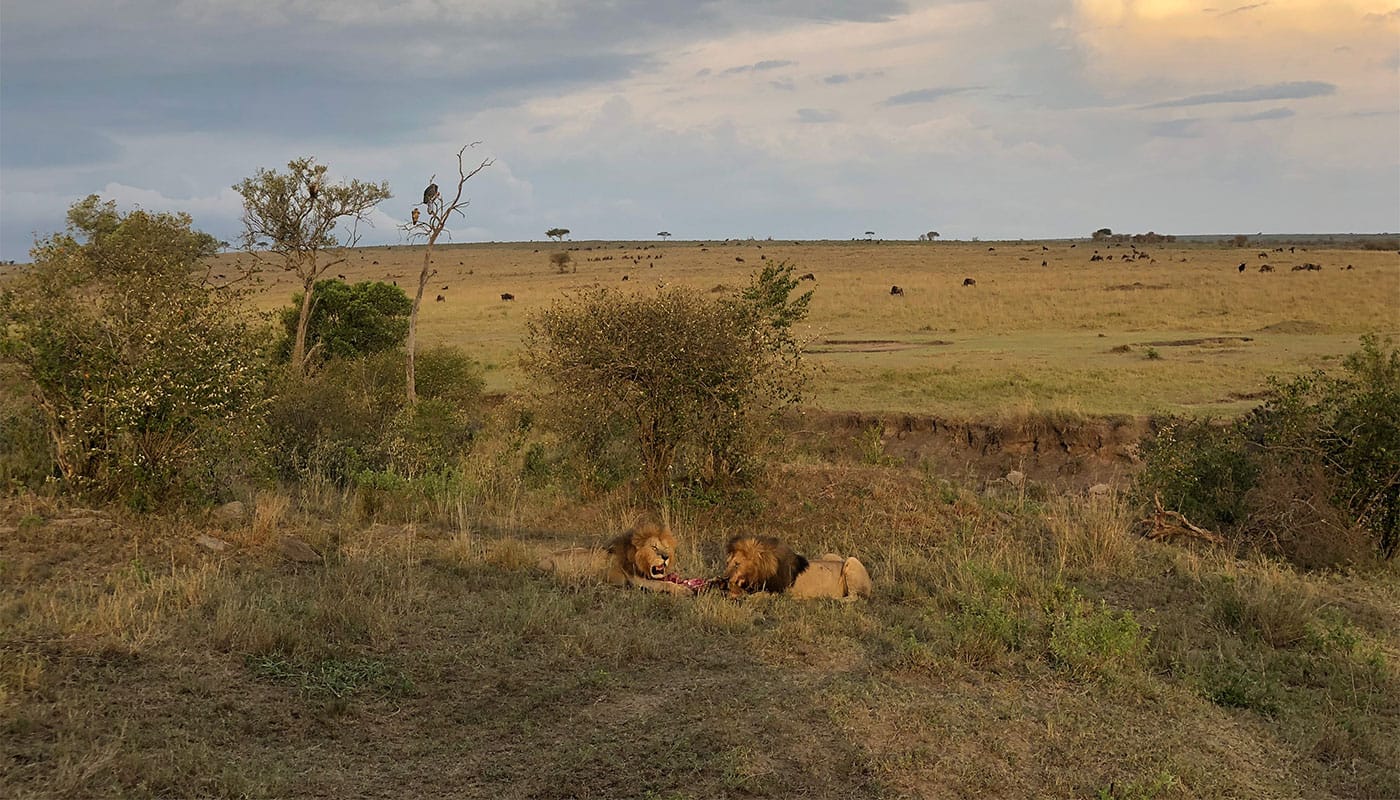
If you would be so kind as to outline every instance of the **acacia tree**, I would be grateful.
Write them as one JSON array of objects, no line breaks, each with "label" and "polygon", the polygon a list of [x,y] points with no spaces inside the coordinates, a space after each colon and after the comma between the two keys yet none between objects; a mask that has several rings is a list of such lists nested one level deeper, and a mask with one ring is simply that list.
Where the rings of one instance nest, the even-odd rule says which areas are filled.
[{"label": "acacia tree", "polygon": [[463,153],[481,142],[473,142],[462,147],[457,154],[459,178],[454,195],[450,201],[446,200],[437,187],[435,174],[431,177],[420,204],[426,212],[426,218],[416,214],[413,221],[404,226],[411,238],[421,238],[427,240],[416,292],[409,317],[406,345],[406,382],[407,402],[411,407],[417,400],[415,373],[416,329],[420,309],[427,282],[437,273],[431,266],[432,250],[454,214],[466,218],[463,210],[471,201],[462,198],[464,185],[470,179],[495,162],[492,158],[483,159],[474,169],[466,171]]},{"label": "acacia tree", "polygon": [[559,228],[555,227],[546,231],[546,236],[553,239],[560,241],[571,232],[566,228]]},{"label": "acacia tree", "polygon": [[663,239],[663,241],[668,239],[672,234],[668,231],[662,231],[655,234],[659,237]]},{"label": "acacia tree", "polygon": [[302,301],[292,350],[291,365],[298,370],[304,370],[306,363],[306,333],[313,303],[316,282],[333,267],[346,261],[345,251],[359,241],[358,227],[376,205],[392,196],[387,182],[369,183],[353,179],[347,182],[328,183],[326,179],[328,168],[308,156],[290,161],[286,173],[263,169],[233,187],[244,200],[242,248],[260,262],[268,252],[278,259],[281,270],[297,275],[302,284]]}]

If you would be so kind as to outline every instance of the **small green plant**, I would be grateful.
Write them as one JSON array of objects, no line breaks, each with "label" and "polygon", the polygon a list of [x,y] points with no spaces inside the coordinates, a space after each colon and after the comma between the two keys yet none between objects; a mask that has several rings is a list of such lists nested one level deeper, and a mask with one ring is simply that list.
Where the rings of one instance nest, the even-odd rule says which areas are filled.
[{"label": "small green plant", "polygon": [[1131,611],[1114,612],[1103,603],[1095,605],[1085,602],[1072,589],[1058,607],[1050,610],[1051,628],[1049,651],[1053,662],[1081,678],[1109,678],[1121,673],[1138,669],[1143,664],[1147,648],[1147,641],[1140,626]]},{"label": "small green plant", "polygon": [[1148,347],[1144,352],[1144,357],[1148,360],[1160,360],[1162,357],[1161,353],[1154,347]]},{"label": "small green plant", "polygon": [[1178,784],[1178,779],[1170,771],[1162,770],[1157,775],[1139,780],[1122,783],[1111,782],[1108,787],[1099,789],[1096,794],[1097,800],[1154,800]]},{"label": "small green plant", "polygon": [[893,466],[899,463],[898,459],[886,454],[884,442],[884,426],[878,422],[874,422],[865,428],[859,436],[858,443],[862,463],[872,466]]},{"label": "small green plant", "polygon": [[295,685],[307,696],[321,696],[344,700],[368,688],[387,694],[403,694],[412,691],[413,686],[407,677],[377,659],[367,658],[335,659],[330,658],[308,663],[292,662],[279,654],[248,657],[248,666],[257,677]]}]

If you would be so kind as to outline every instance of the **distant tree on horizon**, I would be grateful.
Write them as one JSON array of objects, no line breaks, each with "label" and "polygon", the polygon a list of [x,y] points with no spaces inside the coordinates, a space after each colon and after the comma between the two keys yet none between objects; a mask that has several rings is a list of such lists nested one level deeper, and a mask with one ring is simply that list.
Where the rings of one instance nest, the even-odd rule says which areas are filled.
[{"label": "distant tree on horizon", "polygon": [[571,232],[569,229],[556,227],[546,231],[546,237],[560,241]]},{"label": "distant tree on horizon", "polygon": [[655,234],[664,240],[668,239],[672,234],[668,231],[662,231]]}]

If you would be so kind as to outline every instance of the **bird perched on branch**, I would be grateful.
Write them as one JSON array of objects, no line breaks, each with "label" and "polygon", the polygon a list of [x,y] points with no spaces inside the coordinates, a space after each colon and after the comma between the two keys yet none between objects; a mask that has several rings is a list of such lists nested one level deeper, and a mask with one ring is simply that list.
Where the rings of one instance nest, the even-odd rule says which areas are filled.
[{"label": "bird perched on branch", "polygon": [[430,183],[423,193],[423,204],[426,205],[431,203],[439,197],[439,190],[436,183]]},{"label": "bird perched on branch", "polygon": [[412,219],[412,223],[415,225],[419,223],[420,215],[420,210],[417,208],[413,208],[411,214]]}]

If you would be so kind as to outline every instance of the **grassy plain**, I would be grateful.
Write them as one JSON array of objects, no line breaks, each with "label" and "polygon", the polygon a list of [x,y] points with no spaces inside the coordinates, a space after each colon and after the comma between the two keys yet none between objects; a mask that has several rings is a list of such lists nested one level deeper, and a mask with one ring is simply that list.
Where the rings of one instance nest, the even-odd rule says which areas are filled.
[{"label": "grassy plain", "polygon": [[[587,285],[646,291],[662,283],[708,289],[741,287],[765,259],[786,260],[815,275],[813,310],[805,328],[819,372],[811,405],[830,410],[897,411],[980,418],[1047,410],[1089,415],[1175,413],[1227,416],[1247,409],[1270,375],[1291,374],[1326,365],[1355,347],[1363,333],[1400,334],[1400,253],[1310,246],[1292,252],[1202,244],[1142,245],[1150,258],[1123,262],[1131,245],[1084,242],[1009,242],[969,243],[736,241],[647,243],[583,242],[450,245],[438,248],[434,261],[439,272],[426,294],[419,341],[461,345],[487,365],[488,389],[508,392],[523,380],[516,361],[527,314]],[[420,247],[359,248],[335,272],[351,280],[392,280],[411,288],[423,259]],[[284,276],[270,274],[254,301],[263,309],[286,305],[294,288]],[[548,257],[565,249],[577,270],[561,274]],[[216,267],[226,273],[249,257],[228,255]],[[1293,272],[1292,266],[1316,262],[1323,270]],[[889,294],[895,284],[905,289],[902,297]]]}]

